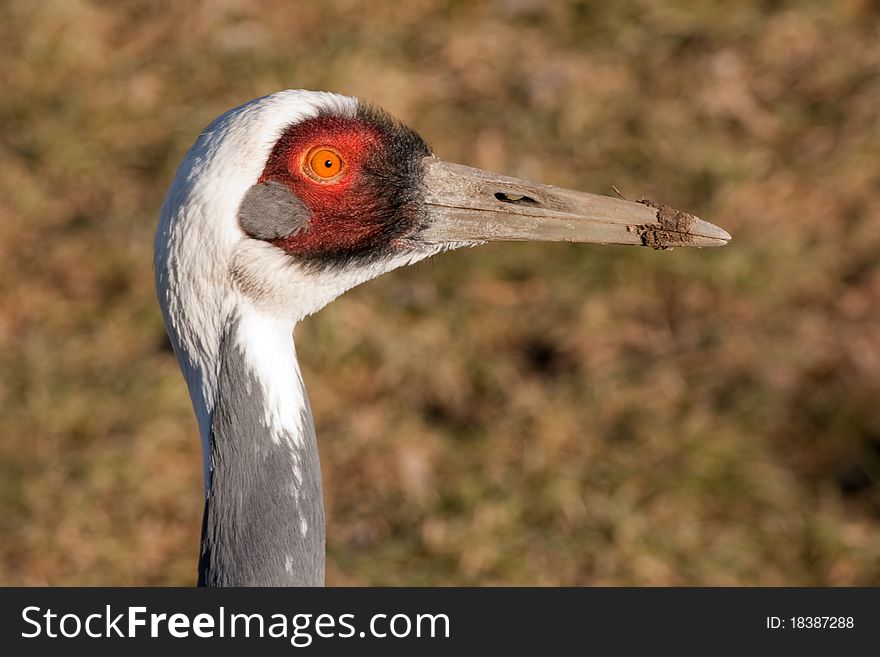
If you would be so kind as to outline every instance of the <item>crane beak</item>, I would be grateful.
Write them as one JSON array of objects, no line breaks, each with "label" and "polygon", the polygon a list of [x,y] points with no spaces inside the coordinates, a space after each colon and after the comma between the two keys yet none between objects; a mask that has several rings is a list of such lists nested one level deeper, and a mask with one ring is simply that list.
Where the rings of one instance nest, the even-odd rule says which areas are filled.
[{"label": "crane beak", "polygon": [[418,236],[425,243],[505,241],[529,240],[641,245],[661,249],[679,246],[708,247],[726,245],[732,237],[725,230],[691,215],[649,200],[633,201],[581,192],[509,177],[441,160],[433,156],[424,159],[425,202],[429,212],[429,223]]}]

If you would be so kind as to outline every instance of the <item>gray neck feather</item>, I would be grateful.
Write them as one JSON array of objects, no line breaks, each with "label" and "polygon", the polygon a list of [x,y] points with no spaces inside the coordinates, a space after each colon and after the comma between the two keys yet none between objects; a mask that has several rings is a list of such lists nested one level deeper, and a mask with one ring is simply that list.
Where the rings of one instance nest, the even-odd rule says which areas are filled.
[{"label": "gray neck feather", "polygon": [[254,369],[247,363],[239,346],[240,323],[236,320],[229,328],[221,343],[218,393],[214,409],[211,436],[212,475],[204,511],[199,569],[199,586],[319,586],[324,584],[325,535],[321,476],[313,422],[307,400],[301,418],[301,441],[274,439],[266,425],[264,387]]}]

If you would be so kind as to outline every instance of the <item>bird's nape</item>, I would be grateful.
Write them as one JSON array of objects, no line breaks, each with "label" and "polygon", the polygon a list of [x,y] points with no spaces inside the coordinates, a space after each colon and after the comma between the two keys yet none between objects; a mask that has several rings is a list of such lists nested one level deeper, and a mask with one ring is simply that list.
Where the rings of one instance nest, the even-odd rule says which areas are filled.
[{"label": "bird's nape", "polygon": [[163,206],[155,242],[156,286],[168,333],[188,385],[203,444],[206,496],[198,581],[213,585],[283,585],[322,584],[324,569],[324,524],[321,477],[313,420],[291,338],[295,324],[347,290],[384,273],[450,249],[495,240],[537,240],[641,245],[657,248],[724,245],[731,237],[718,227],[658,203],[592,195],[495,174],[437,159],[415,132],[377,110],[366,108],[353,98],[320,92],[286,91],[249,102],[220,116],[202,133],[182,161]]}]

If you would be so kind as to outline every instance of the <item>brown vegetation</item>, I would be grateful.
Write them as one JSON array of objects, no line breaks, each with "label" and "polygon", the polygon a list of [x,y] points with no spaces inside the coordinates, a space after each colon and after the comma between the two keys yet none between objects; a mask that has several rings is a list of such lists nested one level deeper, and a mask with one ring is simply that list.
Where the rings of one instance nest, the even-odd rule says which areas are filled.
[{"label": "brown vegetation", "polygon": [[214,115],[251,98],[288,87],[336,90],[380,104],[419,130],[443,158],[587,191],[610,193],[611,185],[687,210],[731,231],[734,242],[722,250],[658,252],[627,247],[503,244],[459,252],[389,275],[348,294],[298,328],[297,341],[317,420],[326,487],[330,584],[880,584],[880,13],[877,2],[541,2],[537,1],[362,3],[46,1],[7,0],[0,8],[0,405],[0,584],[193,584],[201,514],[201,468],[195,420],[155,302],[151,272],[152,236],[164,192],[185,149]]}]

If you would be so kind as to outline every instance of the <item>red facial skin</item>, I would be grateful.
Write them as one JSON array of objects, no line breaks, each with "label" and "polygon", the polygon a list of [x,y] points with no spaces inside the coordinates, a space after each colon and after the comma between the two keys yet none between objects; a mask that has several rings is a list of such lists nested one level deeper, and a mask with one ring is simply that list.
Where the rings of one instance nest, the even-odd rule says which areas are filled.
[{"label": "red facial skin", "polygon": [[[277,143],[258,182],[275,181],[286,185],[308,208],[311,215],[306,229],[288,237],[276,240],[272,243],[294,255],[310,255],[355,251],[374,240],[386,230],[381,212],[375,212],[385,201],[365,172],[365,166],[372,163],[374,167],[383,147],[383,135],[379,127],[365,120],[328,116],[308,120],[291,128]],[[338,152],[344,162],[340,177],[327,181],[317,180],[305,172],[307,156],[314,147],[327,146]]]}]

